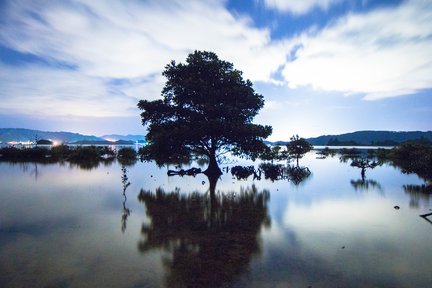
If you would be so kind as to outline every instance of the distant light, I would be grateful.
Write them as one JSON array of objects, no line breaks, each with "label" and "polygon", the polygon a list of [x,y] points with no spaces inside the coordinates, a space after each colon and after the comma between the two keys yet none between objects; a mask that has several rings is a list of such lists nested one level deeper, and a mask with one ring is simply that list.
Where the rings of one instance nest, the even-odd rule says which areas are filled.
[{"label": "distant light", "polygon": [[104,138],[104,140],[111,142],[116,142],[117,140],[117,139],[106,137],[108,138]]}]

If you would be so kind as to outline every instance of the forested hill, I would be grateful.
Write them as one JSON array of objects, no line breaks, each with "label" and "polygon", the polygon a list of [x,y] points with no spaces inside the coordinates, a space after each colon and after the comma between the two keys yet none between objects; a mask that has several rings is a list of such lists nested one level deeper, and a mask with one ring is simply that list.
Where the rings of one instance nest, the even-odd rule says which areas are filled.
[{"label": "forested hill", "polygon": [[28,141],[33,141],[43,139],[49,139],[64,142],[89,141],[101,141],[105,139],[90,135],[84,135],[76,133],[66,132],[50,132],[37,130],[18,128],[0,128],[0,142],[19,141],[23,142]]},{"label": "forested hill", "polygon": [[[403,132],[379,131],[360,131],[337,135],[327,135],[306,139],[313,145],[372,145],[395,145],[409,140],[426,139],[432,142],[432,131],[424,132],[417,131]],[[105,141],[105,139],[111,138],[114,140],[121,140],[134,141],[143,139],[142,135],[129,135],[125,136],[119,135],[106,135],[99,137],[91,135],[84,135],[76,133],[66,132],[52,132],[19,128],[0,128],[0,141],[4,143],[11,141],[34,141],[37,139],[49,139],[69,143],[87,141]],[[279,145],[284,145],[289,142],[288,138],[287,141],[280,141]]]},{"label": "forested hill", "polygon": [[400,132],[384,131],[359,131],[355,132],[337,135],[327,135],[321,136],[314,138],[308,138],[307,141],[313,145],[359,145],[387,145],[389,146],[412,140],[424,139],[427,140],[432,141],[432,131],[423,132],[419,131]]}]

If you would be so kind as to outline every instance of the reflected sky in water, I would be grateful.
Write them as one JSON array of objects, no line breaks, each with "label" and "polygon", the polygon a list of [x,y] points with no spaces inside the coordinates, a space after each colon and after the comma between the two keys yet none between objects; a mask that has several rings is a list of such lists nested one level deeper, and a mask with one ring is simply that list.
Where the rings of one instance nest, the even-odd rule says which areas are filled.
[{"label": "reflected sky in water", "polygon": [[[122,168],[117,162],[89,169],[81,169],[77,166],[68,164],[0,163],[0,287],[189,287],[194,286],[253,287],[426,287],[432,283],[430,268],[432,261],[432,225],[418,215],[431,212],[432,207],[429,196],[407,185],[419,185],[424,183],[416,175],[403,175],[398,169],[385,164],[366,171],[366,178],[362,179],[360,169],[340,162],[338,157],[317,160],[315,153],[309,153],[299,162],[311,170],[312,175],[297,185],[286,180],[236,180],[229,174],[223,174],[217,183],[214,198],[209,191],[209,180],[204,174],[193,177],[166,176],[167,167],[159,169],[152,163],[138,163],[125,169],[130,184],[125,191],[126,201],[123,195]],[[122,228],[123,209],[129,209],[126,226]],[[249,161],[229,165],[255,164]]]}]

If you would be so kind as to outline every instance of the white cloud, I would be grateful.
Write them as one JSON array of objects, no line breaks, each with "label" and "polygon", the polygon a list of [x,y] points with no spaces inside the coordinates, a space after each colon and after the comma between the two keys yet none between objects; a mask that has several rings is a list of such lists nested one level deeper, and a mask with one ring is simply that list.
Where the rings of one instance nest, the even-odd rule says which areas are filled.
[{"label": "white cloud", "polygon": [[[36,67],[16,67],[14,76],[2,72],[0,83],[13,97],[1,106],[17,110],[35,111],[39,107],[47,113],[65,113],[71,115],[85,115],[93,113],[97,116],[110,114],[119,115],[125,114],[125,104],[121,104],[119,94],[137,99],[154,99],[159,97],[164,80],[160,75],[166,64],[173,60],[184,61],[187,54],[194,50],[208,50],[216,52],[221,59],[233,62],[235,67],[243,71],[245,77],[255,81],[277,83],[271,77],[283,64],[290,49],[288,41],[271,42],[270,30],[253,28],[251,19],[232,15],[224,6],[225,1],[183,1],[179,0],[163,1],[152,0],[148,1],[11,1],[4,5],[3,19],[0,23],[0,43],[18,51],[32,54],[55,63],[60,62],[76,67],[76,72]],[[115,86],[116,93],[112,93],[113,88],[106,84],[111,79],[126,79],[123,84]],[[105,94],[104,103],[98,103],[94,98],[100,99]],[[128,102],[128,111],[132,110]]]},{"label": "white cloud", "polygon": [[326,10],[331,6],[340,2],[344,0],[264,0],[266,7],[277,10],[283,12],[289,12],[296,15],[300,15],[305,14],[317,7],[321,9]]},{"label": "white cloud", "polygon": [[281,42],[271,42],[269,29],[254,29],[249,18],[236,18],[225,9],[223,1],[173,1],[90,1],[64,2],[44,1],[36,4],[16,2],[10,3],[9,17],[0,32],[0,38],[14,49],[75,64],[79,67],[81,72],[89,75],[103,77],[141,77],[161,72],[166,64],[172,59],[184,61],[187,54],[193,50],[210,50],[216,52],[221,58],[234,62],[234,66],[244,71],[246,76],[252,80],[271,81],[271,76],[285,60],[286,49],[280,49],[288,44]]},{"label": "white cloud", "polygon": [[2,101],[0,112],[4,114],[26,114],[44,116],[82,116],[86,117],[93,116],[101,117],[118,116],[127,116],[131,115],[131,110],[136,107],[137,99],[129,97],[123,94],[114,93],[109,90],[105,80],[100,78],[92,77],[87,76],[75,71],[60,70],[35,66],[23,66],[14,68],[9,66],[0,65],[0,77],[2,84],[2,88],[0,91],[0,97]]},{"label": "white cloud", "polygon": [[297,38],[297,43],[302,47],[296,51],[296,58],[285,66],[282,73],[290,87],[310,86],[317,90],[338,91],[348,94],[366,94],[365,99],[372,100],[393,97],[415,93],[420,90],[432,87],[432,24],[432,5],[425,2],[411,1],[398,7],[378,10],[365,14],[349,14],[321,31],[305,32]]},{"label": "white cloud", "polygon": [[[362,14],[349,14],[321,30],[308,31],[291,39],[272,40],[269,29],[254,27],[251,18],[231,14],[225,7],[224,0],[201,1],[195,0],[137,1],[20,1],[8,1],[2,6],[0,26],[0,44],[25,53],[29,53],[50,61],[65,63],[77,68],[73,71],[54,66],[42,68],[36,64],[12,67],[2,64],[0,75],[2,110],[50,115],[93,116],[125,116],[135,112],[137,99],[155,99],[159,97],[164,80],[160,75],[166,64],[172,59],[183,61],[189,52],[196,49],[214,51],[223,59],[233,62],[235,67],[243,71],[246,78],[273,84],[280,83],[273,76],[282,70],[283,79],[290,87],[309,86],[319,90],[366,94],[365,99],[377,99],[414,93],[421,89],[432,87],[432,10],[430,5],[417,1],[408,2],[395,8],[389,8]],[[326,9],[335,2],[296,1],[295,11],[305,11],[317,6]],[[296,58],[287,63],[287,56],[297,44],[302,46],[296,53]],[[119,80],[119,84],[111,85],[112,79]],[[268,109],[277,107],[269,102]]]}]

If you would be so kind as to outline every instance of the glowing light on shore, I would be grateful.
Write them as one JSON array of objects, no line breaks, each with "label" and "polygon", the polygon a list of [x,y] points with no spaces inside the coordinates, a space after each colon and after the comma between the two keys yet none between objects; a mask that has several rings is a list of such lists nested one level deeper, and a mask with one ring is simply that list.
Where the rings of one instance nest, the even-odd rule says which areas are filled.
[{"label": "glowing light on shore", "polygon": [[115,142],[119,140],[117,139],[112,138],[106,137],[108,138],[104,138],[104,140],[111,142]]}]

